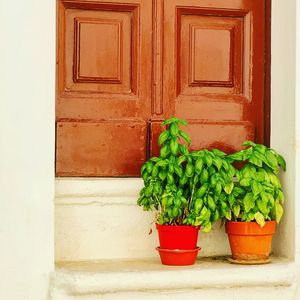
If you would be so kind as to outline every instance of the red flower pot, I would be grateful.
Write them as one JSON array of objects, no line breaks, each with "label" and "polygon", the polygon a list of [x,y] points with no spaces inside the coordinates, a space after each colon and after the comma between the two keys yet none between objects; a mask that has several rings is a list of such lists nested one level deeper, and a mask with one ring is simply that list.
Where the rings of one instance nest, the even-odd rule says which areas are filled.
[{"label": "red flower pot", "polygon": [[196,249],[197,247],[198,234],[200,227],[190,226],[181,226],[163,225],[155,224],[158,231],[160,245],[160,249],[174,249],[187,250]]},{"label": "red flower pot", "polygon": [[162,264],[167,265],[181,266],[188,265],[192,265],[195,263],[197,256],[198,252],[200,249],[198,246],[196,249],[186,250],[177,250],[179,249],[174,250],[166,249],[162,249],[159,247],[156,248],[159,252]]},{"label": "red flower pot", "polygon": [[249,261],[254,260],[267,260],[270,254],[272,237],[275,232],[276,228],[276,221],[266,221],[265,227],[261,227],[255,222],[239,222],[227,221],[225,227],[228,234],[233,259],[245,260]]}]

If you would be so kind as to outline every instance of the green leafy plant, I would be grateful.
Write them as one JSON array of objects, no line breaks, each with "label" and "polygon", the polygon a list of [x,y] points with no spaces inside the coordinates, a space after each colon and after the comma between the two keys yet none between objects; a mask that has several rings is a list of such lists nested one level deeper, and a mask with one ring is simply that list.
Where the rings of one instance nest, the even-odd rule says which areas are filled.
[{"label": "green leafy plant", "polygon": [[185,121],[172,117],[161,124],[167,128],[159,135],[158,142],[161,148],[159,157],[152,157],[141,167],[141,174],[144,181],[144,186],[140,192],[140,196],[137,203],[146,210],[153,210],[157,211],[156,221],[160,224],[202,226],[203,230],[207,232],[211,229],[213,223],[218,220],[223,213],[222,208],[220,213],[218,203],[230,193],[233,188],[232,178],[235,174],[235,169],[225,159],[225,154],[217,149],[211,151],[205,150],[189,152],[188,147],[190,143],[190,138],[187,133],[180,129],[180,126],[187,126]]},{"label": "green leafy plant", "polygon": [[246,221],[246,222],[255,221],[262,227],[266,220],[275,220],[279,223],[283,213],[283,209],[282,205],[284,201],[284,196],[278,175],[280,167],[286,171],[286,163],[283,157],[274,150],[260,144],[256,144],[250,141],[246,141],[242,145],[248,148],[227,156],[227,159],[230,164],[236,162],[246,162],[240,171],[236,170],[236,179],[232,191],[221,205],[225,206],[228,212],[222,216],[223,220]]}]

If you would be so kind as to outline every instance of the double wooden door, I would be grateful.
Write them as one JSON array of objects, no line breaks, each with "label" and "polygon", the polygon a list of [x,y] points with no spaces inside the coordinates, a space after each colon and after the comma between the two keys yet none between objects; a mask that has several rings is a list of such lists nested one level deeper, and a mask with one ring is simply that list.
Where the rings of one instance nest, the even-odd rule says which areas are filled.
[{"label": "double wooden door", "polygon": [[56,135],[56,176],[139,176],[140,166],[148,156],[158,154],[157,137],[161,130],[160,123],[164,118],[174,115],[187,120],[189,124],[187,129],[192,139],[192,149],[219,147],[228,152],[238,149],[242,141],[248,139],[264,142],[268,141],[268,95],[267,91],[268,51],[268,0],[130,0],[126,1],[116,0],[58,0]]}]

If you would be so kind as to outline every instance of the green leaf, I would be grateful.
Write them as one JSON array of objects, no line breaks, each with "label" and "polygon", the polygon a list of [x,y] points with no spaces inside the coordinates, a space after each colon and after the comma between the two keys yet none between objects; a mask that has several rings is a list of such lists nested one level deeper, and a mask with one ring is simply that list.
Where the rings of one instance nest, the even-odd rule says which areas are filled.
[{"label": "green leaf", "polygon": [[268,205],[271,207],[273,207],[275,203],[275,200],[273,195],[269,193],[266,193],[266,194],[268,198]]},{"label": "green leaf", "polygon": [[159,177],[161,181],[165,180],[167,176],[167,172],[163,170],[160,170],[159,175],[158,173],[158,177]]},{"label": "green leaf", "polygon": [[201,209],[203,205],[203,199],[199,198],[197,198],[195,202],[195,206],[194,204],[195,209],[199,212]]},{"label": "green leaf", "polygon": [[236,204],[233,206],[233,212],[235,217],[238,218],[240,213],[240,205]]},{"label": "green leaf", "polygon": [[275,210],[276,222],[279,223],[283,214],[283,208],[279,202],[280,201],[276,201],[275,204]]},{"label": "green leaf", "polygon": [[218,171],[221,169],[222,165],[222,161],[219,157],[215,157],[213,160],[213,164],[217,167]]},{"label": "green leaf", "polygon": [[245,211],[246,213],[250,211],[255,205],[253,195],[254,194],[250,192],[246,194],[243,200]]},{"label": "green leaf", "polygon": [[182,171],[181,167],[175,165],[174,168],[176,174],[180,177],[183,175],[183,169]]},{"label": "green leaf", "polygon": [[252,156],[249,160],[249,162],[259,167],[262,167],[262,160],[261,160],[254,156]]},{"label": "green leaf", "polygon": [[232,219],[232,215],[230,210],[226,210],[228,211],[225,211],[225,218],[230,221]]},{"label": "green leaf", "polygon": [[268,208],[267,207],[267,203],[262,200],[262,198],[258,199],[257,199],[256,203],[258,208],[263,215],[266,216],[269,212]]},{"label": "green leaf", "polygon": [[228,197],[228,201],[231,207],[235,202],[235,197],[233,193],[231,193]]},{"label": "green leaf", "polygon": [[245,178],[251,178],[252,176],[256,171],[255,167],[253,165],[249,164],[247,164],[241,171],[242,177]]},{"label": "green leaf", "polygon": [[184,162],[186,161],[186,157],[187,156],[183,155],[179,157],[177,161],[177,164],[180,165]]},{"label": "green leaf", "polygon": [[254,147],[257,145],[253,142],[248,140],[249,141],[244,141],[242,144],[242,146],[250,146]]},{"label": "green leaf", "polygon": [[265,225],[265,221],[264,217],[260,212],[256,212],[254,215],[254,217],[256,221],[260,226],[261,227],[263,227]]},{"label": "green leaf", "polygon": [[233,191],[233,195],[236,197],[246,192],[245,191],[243,188],[239,187],[235,186],[237,187],[234,187]]},{"label": "green leaf", "polygon": [[212,152],[216,155],[220,157],[224,157],[225,155],[226,154],[218,149],[213,149]]},{"label": "green leaf", "polygon": [[154,165],[157,167],[166,167],[169,163],[169,162],[165,160],[161,160],[159,161]]},{"label": "green leaf", "polygon": [[222,190],[222,184],[219,182],[217,182],[217,183],[214,190],[215,194],[218,196],[221,194]]},{"label": "green leaf", "polygon": [[162,158],[166,158],[167,156],[170,152],[170,150],[169,145],[165,144],[160,150],[160,157]]},{"label": "green leaf", "polygon": [[203,169],[200,176],[200,180],[201,184],[203,184],[209,181],[208,180],[209,175],[207,169]]},{"label": "green leaf", "polygon": [[271,183],[275,186],[273,187],[280,188],[281,188],[281,186],[278,176],[274,175],[276,174],[270,173],[268,175]]},{"label": "green leaf", "polygon": [[216,173],[212,175],[210,179],[210,183],[211,187],[215,187],[217,183],[218,182],[220,177],[219,173]]},{"label": "green leaf", "polygon": [[276,168],[278,164],[277,159],[275,155],[271,150],[267,150],[266,152],[266,156],[267,160],[269,163],[271,167]]},{"label": "green leaf", "polygon": [[231,154],[227,156],[229,158],[234,161],[239,161],[243,160],[243,152],[238,152]]},{"label": "green leaf", "polygon": [[211,211],[215,211],[216,207],[216,205],[213,199],[210,195],[207,196],[208,200],[208,207],[209,207]]},{"label": "green leaf", "polygon": [[200,198],[203,197],[209,186],[209,185],[210,184],[206,183],[204,184],[197,190],[196,195],[196,196]]},{"label": "green leaf", "polygon": [[166,126],[164,125],[170,124],[174,122],[174,119],[172,118],[168,119],[165,119],[161,124],[161,126]]},{"label": "green leaf", "polygon": [[286,162],[283,157],[279,154],[277,154],[277,159],[278,163],[285,172],[286,170]]},{"label": "green leaf", "polygon": [[279,189],[277,191],[277,195],[278,199],[282,205],[284,202],[284,196],[283,192]]},{"label": "green leaf", "polygon": [[212,215],[210,220],[211,220],[212,223],[216,222],[219,218],[220,216],[219,215],[219,211],[216,209]]},{"label": "green leaf", "polygon": [[206,206],[203,206],[202,211],[201,209],[200,216],[201,220],[205,220],[208,213],[208,208],[207,210]]},{"label": "green leaf", "polygon": [[158,144],[161,145],[167,140],[170,134],[169,130],[166,130],[162,132],[159,136],[158,140]]},{"label": "green leaf", "polygon": [[212,165],[213,161],[213,160],[209,153],[205,153],[204,160],[207,166],[210,167]]},{"label": "green leaf", "polygon": [[190,163],[189,162],[186,166],[185,175],[188,177],[192,177],[194,173],[194,165]]},{"label": "green leaf", "polygon": [[189,146],[191,142],[189,135],[185,132],[181,130],[180,129],[179,134],[185,141],[186,141]]},{"label": "green leaf", "polygon": [[159,172],[159,168],[156,166],[154,166],[152,170],[151,177],[152,175],[152,179],[153,178],[157,176]]},{"label": "green leaf", "polygon": [[255,150],[261,153],[262,154],[264,154],[267,148],[265,148],[267,147],[261,144],[257,144],[256,146],[255,144]]},{"label": "green leaf", "polygon": [[254,196],[255,196],[259,195],[262,190],[263,190],[263,186],[258,182],[254,180],[251,183],[251,188],[253,192]]},{"label": "green leaf", "polygon": [[266,172],[263,170],[261,170],[257,172],[252,175],[252,178],[260,182],[263,182],[266,178]]},{"label": "green leaf", "polygon": [[171,134],[174,138],[177,138],[177,136],[179,132],[178,125],[176,123],[172,123],[170,126],[169,130]]},{"label": "green leaf", "polygon": [[199,174],[201,173],[203,165],[203,160],[202,158],[198,158],[195,163],[195,171]]},{"label": "green leaf", "polygon": [[172,138],[170,142],[170,148],[171,152],[175,157],[178,153],[178,148],[179,146],[177,141],[175,140],[177,139]]},{"label": "green leaf", "polygon": [[182,144],[179,144],[179,150],[181,154],[186,155],[189,153],[189,152],[186,146]]},{"label": "green leaf", "polygon": [[244,187],[246,187],[250,186],[251,182],[251,178],[242,178],[244,179],[240,180],[240,185]]},{"label": "green leaf", "polygon": [[206,224],[202,227],[203,229],[202,228],[203,232],[207,232],[206,233],[210,231],[212,227],[212,226],[211,222],[209,222],[205,223]]},{"label": "green leaf", "polygon": [[187,126],[188,124],[185,120],[181,119],[177,119],[177,123],[181,124],[182,125]]},{"label": "green leaf", "polygon": [[248,160],[253,154],[253,148],[251,147],[245,150],[243,150],[243,160]]},{"label": "green leaf", "polygon": [[227,183],[224,187],[224,190],[228,195],[231,194],[232,190],[233,190],[234,186],[233,182],[231,182]]}]

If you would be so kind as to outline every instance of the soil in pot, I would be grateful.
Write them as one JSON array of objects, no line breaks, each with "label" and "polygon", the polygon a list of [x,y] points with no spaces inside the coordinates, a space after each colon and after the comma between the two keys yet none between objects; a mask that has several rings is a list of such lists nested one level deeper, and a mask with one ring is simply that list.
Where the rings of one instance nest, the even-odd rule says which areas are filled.
[{"label": "soil in pot", "polygon": [[232,253],[232,258],[237,260],[252,261],[268,261],[271,248],[272,237],[275,232],[276,228],[276,221],[267,221],[264,227],[260,227],[256,222],[239,222],[227,221],[225,227],[227,232]]}]

